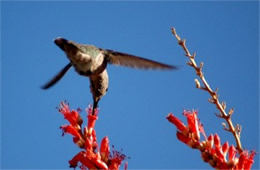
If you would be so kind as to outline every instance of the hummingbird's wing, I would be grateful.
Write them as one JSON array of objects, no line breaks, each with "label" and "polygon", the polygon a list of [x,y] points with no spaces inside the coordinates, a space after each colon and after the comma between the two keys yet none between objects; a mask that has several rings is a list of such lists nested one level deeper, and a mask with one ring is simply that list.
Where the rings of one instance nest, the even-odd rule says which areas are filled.
[{"label": "hummingbird's wing", "polygon": [[44,89],[48,89],[49,88],[58,82],[65,74],[70,68],[72,65],[71,63],[68,63],[60,72],[47,83],[43,86],[40,88]]},{"label": "hummingbird's wing", "polygon": [[108,58],[108,62],[111,64],[135,68],[146,69],[159,69],[163,70],[172,69],[177,69],[177,67],[161,63],[160,62],[154,61],[140,57],[129,54],[124,53],[111,50],[106,50],[106,51]]}]

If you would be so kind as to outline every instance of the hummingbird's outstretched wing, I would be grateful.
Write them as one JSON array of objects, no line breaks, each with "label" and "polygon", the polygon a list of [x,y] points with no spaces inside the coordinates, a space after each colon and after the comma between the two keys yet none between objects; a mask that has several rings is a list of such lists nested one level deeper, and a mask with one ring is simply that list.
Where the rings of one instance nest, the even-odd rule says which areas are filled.
[{"label": "hummingbird's outstretched wing", "polygon": [[111,64],[135,68],[148,69],[159,69],[163,70],[172,69],[178,69],[176,68],[178,67],[165,64],[155,61],[154,61],[140,57],[129,54],[119,52],[111,50],[107,50],[103,51],[105,52],[108,58],[108,62]]},{"label": "hummingbird's outstretched wing", "polygon": [[40,88],[44,89],[48,89],[49,88],[58,82],[65,74],[70,68],[72,65],[71,63],[68,63],[60,72],[47,83],[43,86]]}]

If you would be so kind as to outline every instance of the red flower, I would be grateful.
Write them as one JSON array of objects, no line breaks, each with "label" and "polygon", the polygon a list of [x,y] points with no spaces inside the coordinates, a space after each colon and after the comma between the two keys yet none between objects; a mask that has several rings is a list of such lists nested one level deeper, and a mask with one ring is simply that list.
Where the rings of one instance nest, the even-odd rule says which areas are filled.
[{"label": "red flower", "polygon": [[108,169],[107,165],[106,164],[106,163],[101,160],[99,155],[98,154],[93,152],[93,151],[87,150],[86,153],[87,160],[88,159],[97,167],[99,168],[97,169]]},{"label": "red flower", "polygon": [[219,138],[218,134],[215,134],[214,137],[214,141],[215,147],[221,147],[220,136]]},{"label": "red flower", "polygon": [[[186,116],[188,124],[186,127],[184,123],[172,114],[167,114],[167,119],[176,126],[178,130],[176,135],[179,140],[192,148],[201,150],[202,159],[210,164],[213,168],[220,169],[233,169],[237,170],[242,169],[250,169],[254,161],[254,157],[256,153],[254,150],[249,155],[247,150],[240,153],[239,157],[236,156],[238,152],[232,144],[230,147],[228,142],[225,142],[222,146],[220,138],[218,134],[212,135],[207,137],[204,131],[204,129],[197,116],[199,112],[195,111],[186,111],[185,109],[183,115]],[[204,135],[206,141],[200,141],[200,132]],[[228,155],[228,161],[227,158],[227,153]]]},{"label": "red flower", "polygon": [[84,151],[79,152],[76,156],[74,156],[72,160],[69,161],[70,167],[76,168],[78,163],[79,162],[83,163],[82,164],[90,169],[96,169],[95,165],[92,163],[87,159],[86,160],[86,155]]},{"label": "red flower", "polygon": [[177,128],[179,130],[182,132],[186,129],[186,128],[185,124],[171,113],[169,114],[168,114],[166,118],[169,119],[167,120],[174,124]]},{"label": "red flower", "polygon": [[228,158],[229,156],[229,161],[234,161],[235,159],[235,155],[236,157],[237,152],[236,148],[232,145],[230,146],[228,151],[229,155]]},{"label": "red flower", "polygon": [[252,150],[249,156],[247,156],[247,159],[244,164],[244,169],[251,169],[251,167],[254,162],[254,157],[256,153],[253,149],[253,152]]},{"label": "red flower", "polygon": [[217,156],[220,161],[223,162],[224,160],[224,155],[222,151],[222,148],[220,147],[215,146],[215,154],[216,152],[215,156]]},{"label": "red flower", "polygon": [[103,161],[107,163],[109,159],[110,152],[109,141],[108,137],[107,136],[103,138],[101,142],[100,150],[101,158]]},{"label": "red flower", "polygon": [[85,152],[83,151],[82,151],[77,154],[77,155],[73,157],[73,159],[69,161],[70,167],[75,167],[73,168],[77,167],[78,162],[80,162],[86,167],[90,169],[108,169],[107,165],[105,163],[98,159],[98,156],[94,153],[90,151]]},{"label": "red flower", "polygon": [[[81,127],[82,121],[79,125],[79,117],[78,111],[73,111],[75,110],[70,111],[69,106],[66,102],[61,102],[59,110],[70,123],[69,125],[60,126],[64,133],[70,133],[73,137],[73,141],[81,148],[85,150],[80,152],[69,161],[70,167],[76,168],[79,162],[81,163],[80,168],[83,169],[119,169],[121,163],[125,158],[126,156],[120,152],[114,150],[110,154],[109,142],[108,137],[103,138],[101,143],[99,153],[97,149],[98,147],[95,128],[94,130],[96,120],[98,119],[98,109],[95,110],[94,114],[92,114],[92,107],[90,106],[86,109],[88,121],[87,126],[83,128],[83,133]],[[125,168],[128,166],[126,164]]]},{"label": "red flower", "polygon": [[239,160],[237,165],[237,169],[243,169],[248,170],[246,169],[251,169],[251,167],[254,162],[254,160],[253,160],[256,153],[255,151],[252,151],[249,156],[248,151],[243,151],[240,155]]},{"label": "red flower", "polygon": [[226,142],[222,145],[222,151],[225,156],[226,156],[227,153],[229,149],[229,144],[230,143]]},{"label": "red flower", "polygon": [[197,117],[197,111],[187,111],[185,109],[183,115],[186,116],[188,124],[187,126],[180,120],[172,114],[168,114],[166,118],[177,127],[178,131],[179,130],[176,135],[179,140],[193,148],[195,147],[199,147],[200,143],[199,144],[200,137],[200,133],[203,133],[204,136],[206,136],[202,125],[199,121]]},{"label": "red flower", "polygon": [[197,117],[198,112],[196,111],[187,111],[185,109],[183,115],[186,116],[188,124],[189,129],[190,129],[193,134],[195,138],[195,139],[199,140],[200,138],[199,122],[199,121]]},{"label": "red flower", "polygon": [[60,127],[63,131],[62,137],[63,135],[64,137],[64,133],[69,133],[73,136],[77,138],[81,138],[81,136],[79,132],[78,133],[78,128],[77,130],[74,126],[70,125],[64,125]]},{"label": "red flower", "polygon": [[214,138],[212,134],[208,137],[207,142],[209,148],[207,149],[209,149],[213,148],[214,142]]},{"label": "red flower", "polygon": [[188,145],[191,140],[190,138],[186,136],[182,133],[177,131],[176,135],[179,140]]},{"label": "red flower", "polygon": [[65,119],[67,119],[70,123],[71,125],[77,127],[79,130],[80,128],[80,127],[82,123],[82,119],[79,114],[78,112],[81,110],[77,109],[79,110],[77,111],[74,110],[70,111],[69,104],[65,101],[60,103],[59,112],[63,114]]},{"label": "red flower", "polygon": [[86,138],[85,141],[85,150],[92,150],[92,140],[91,140],[88,138]]}]

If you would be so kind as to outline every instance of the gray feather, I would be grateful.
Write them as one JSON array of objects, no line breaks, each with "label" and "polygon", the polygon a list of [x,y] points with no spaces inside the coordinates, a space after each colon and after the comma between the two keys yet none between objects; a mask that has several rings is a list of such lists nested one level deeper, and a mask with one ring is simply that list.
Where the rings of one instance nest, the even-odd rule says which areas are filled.
[{"label": "gray feather", "polygon": [[117,65],[134,68],[147,69],[158,69],[165,70],[178,69],[176,68],[178,67],[165,64],[155,61],[147,59],[133,55],[125,53],[115,51],[111,50],[106,50],[105,52],[108,58],[108,62],[111,64]]}]

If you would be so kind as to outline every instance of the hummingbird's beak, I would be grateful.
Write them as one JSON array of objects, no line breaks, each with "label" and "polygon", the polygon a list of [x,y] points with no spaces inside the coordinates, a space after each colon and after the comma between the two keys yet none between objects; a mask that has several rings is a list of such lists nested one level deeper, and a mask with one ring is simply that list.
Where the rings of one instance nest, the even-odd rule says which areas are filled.
[{"label": "hummingbird's beak", "polygon": [[65,50],[65,43],[66,45],[68,41],[66,39],[59,37],[55,39],[54,42],[57,46],[59,46],[64,52]]}]

